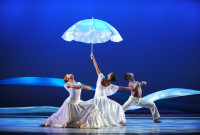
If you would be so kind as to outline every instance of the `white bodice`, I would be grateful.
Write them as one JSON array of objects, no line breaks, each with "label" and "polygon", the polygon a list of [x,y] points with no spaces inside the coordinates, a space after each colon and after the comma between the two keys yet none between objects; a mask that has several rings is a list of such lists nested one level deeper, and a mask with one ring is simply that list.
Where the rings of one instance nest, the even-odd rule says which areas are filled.
[{"label": "white bodice", "polygon": [[106,97],[112,95],[117,92],[117,91],[119,88],[119,86],[111,84],[110,85],[106,87],[101,84],[101,81],[105,78],[103,74],[101,72],[98,76],[96,87],[95,96]]},{"label": "white bodice", "polygon": [[65,89],[69,92],[69,97],[67,98],[68,102],[73,103],[75,103],[81,101],[80,98],[81,94],[81,90],[83,89],[79,88],[81,89],[69,88],[68,88],[66,84],[70,84],[74,85],[81,86],[81,83],[79,82],[75,84],[76,83],[72,83],[68,82],[64,85]]}]

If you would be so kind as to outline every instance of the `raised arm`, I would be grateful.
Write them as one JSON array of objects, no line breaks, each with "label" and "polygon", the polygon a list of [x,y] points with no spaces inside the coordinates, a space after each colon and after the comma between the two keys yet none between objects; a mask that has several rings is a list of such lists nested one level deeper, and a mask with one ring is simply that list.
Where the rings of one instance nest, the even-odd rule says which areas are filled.
[{"label": "raised arm", "polygon": [[92,87],[83,85],[81,87],[84,89],[88,90],[92,90]]},{"label": "raised arm", "polygon": [[90,56],[93,61],[96,71],[98,75],[101,73],[96,62],[95,58],[93,54],[90,55]]}]

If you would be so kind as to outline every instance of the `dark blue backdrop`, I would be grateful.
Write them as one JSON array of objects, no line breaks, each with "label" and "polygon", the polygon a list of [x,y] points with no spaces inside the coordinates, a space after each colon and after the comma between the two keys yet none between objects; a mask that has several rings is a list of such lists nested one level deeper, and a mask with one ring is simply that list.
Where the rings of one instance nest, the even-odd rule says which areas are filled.
[{"label": "dark blue backdrop", "polygon": [[[184,88],[200,90],[200,61],[200,46],[200,1],[194,0],[175,0],[171,1],[167,0],[140,0],[136,1],[126,0],[114,0],[88,1],[84,0],[68,1],[32,0],[15,0],[5,1],[1,0],[0,5],[0,79],[4,79],[14,77],[22,77],[26,76],[63,78],[66,73],[71,73],[75,74],[75,79],[88,85],[95,86],[97,77],[93,64],[90,58],[90,45],[77,42],[66,42],[61,37],[64,32],[72,25],[78,21],[85,19],[94,18],[103,20],[109,23],[117,29],[124,40],[119,43],[108,42],[103,44],[98,44],[94,46],[94,53],[100,69],[105,75],[114,70],[118,75],[118,85],[128,85],[123,79],[124,72],[134,72],[136,79],[140,81],[144,80],[148,82],[148,85],[143,87],[143,96],[153,92],[169,88]],[[68,94],[64,88],[37,86],[0,86],[0,106],[34,106],[39,105],[60,106],[66,98]],[[175,98],[166,100],[175,102],[193,104],[200,104],[199,95]],[[90,91],[83,91],[82,96],[82,100],[87,100],[93,97],[94,92]],[[123,100],[112,97],[111,98],[122,104]],[[128,91],[120,91],[121,93],[130,94]]]}]

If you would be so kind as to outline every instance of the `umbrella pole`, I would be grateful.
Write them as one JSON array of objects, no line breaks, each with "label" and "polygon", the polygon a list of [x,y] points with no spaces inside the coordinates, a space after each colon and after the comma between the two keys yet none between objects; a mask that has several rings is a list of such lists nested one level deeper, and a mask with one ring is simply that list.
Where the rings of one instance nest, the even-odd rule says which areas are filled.
[{"label": "umbrella pole", "polygon": [[93,54],[93,43],[91,43],[91,54]]}]

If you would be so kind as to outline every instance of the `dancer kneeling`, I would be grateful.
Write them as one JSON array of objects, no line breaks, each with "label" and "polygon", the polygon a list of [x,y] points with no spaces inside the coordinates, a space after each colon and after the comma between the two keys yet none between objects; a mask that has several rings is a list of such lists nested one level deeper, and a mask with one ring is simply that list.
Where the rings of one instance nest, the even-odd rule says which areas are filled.
[{"label": "dancer kneeling", "polygon": [[155,104],[156,103],[152,103],[145,100],[141,99],[142,95],[142,92],[141,85],[145,85],[148,84],[144,81],[140,82],[134,80],[134,74],[132,73],[126,73],[124,76],[125,80],[128,81],[129,81],[129,87],[133,88],[131,90],[131,95],[128,100],[124,103],[123,108],[125,112],[128,108],[129,108],[135,105],[143,107],[148,108],[150,109],[153,117],[154,123],[160,123],[162,122],[157,119],[160,117],[160,116],[157,108]]},{"label": "dancer kneeling", "polygon": [[69,127],[78,128],[100,128],[100,124],[99,122],[100,116],[98,110],[95,106],[96,105],[92,104],[80,100],[81,91],[82,89],[81,88],[89,90],[93,89],[91,87],[82,85],[80,82],[75,83],[74,76],[71,74],[66,74],[66,75],[64,78],[65,84],[64,86],[69,93],[69,96],[64,102],[57,112],[53,114],[41,125],[39,126],[49,126],[59,128]]},{"label": "dancer kneeling", "polygon": [[117,90],[125,89],[126,90],[130,90],[130,88],[128,87],[120,87],[116,85],[111,84],[111,82],[116,81],[117,81],[117,76],[113,72],[109,74],[108,75],[108,79],[105,79],[104,75],[100,72],[93,54],[91,54],[91,58],[93,59],[94,65],[96,69],[98,75],[98,79],[97,81],[95,95],[93,99],[92,99],[88,101],[96,105],[97,105],[98,109],[100,113],[101,119],[101,126],[116,126],[120,124],[124,126],[127,126],[127,124],[125,124],[125,114],[121,105],[114,101],[108,98],[107,96],[110,96],[117,92]]}]

